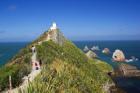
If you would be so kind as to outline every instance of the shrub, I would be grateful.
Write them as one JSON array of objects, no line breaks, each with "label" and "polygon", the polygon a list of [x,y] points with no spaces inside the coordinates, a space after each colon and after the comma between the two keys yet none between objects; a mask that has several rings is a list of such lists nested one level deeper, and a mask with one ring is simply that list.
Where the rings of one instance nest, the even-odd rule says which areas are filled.
[{"label": "shrub", "polygon": [[9,76],[11,76],[12,86],[13,87],[15,87],[19,85],[22,81],[22,79],[24,76],[29,74],[31,70],[29,65],[27,64],[23,64],[21,65],[17,65],[7,66],[0,69],[0,88],[2,92],[3,90],[9,88]]}]

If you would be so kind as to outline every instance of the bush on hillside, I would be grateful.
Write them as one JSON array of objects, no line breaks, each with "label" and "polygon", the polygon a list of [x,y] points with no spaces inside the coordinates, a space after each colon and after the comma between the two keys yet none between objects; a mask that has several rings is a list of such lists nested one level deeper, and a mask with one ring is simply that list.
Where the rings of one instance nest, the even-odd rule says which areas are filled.
[{"label": "bush on hillside", "polygon": [[3,67],[0,69],[0,91],[2,91],[8,88],[9,88],[9,76],[11,76],[12,80],[11,80],[12,82],[12,86],[13,88],[17,86],[22,82],[22,78],[30,73],[31,70],[30,65],[26,64],[18,64],[14,65]]}]

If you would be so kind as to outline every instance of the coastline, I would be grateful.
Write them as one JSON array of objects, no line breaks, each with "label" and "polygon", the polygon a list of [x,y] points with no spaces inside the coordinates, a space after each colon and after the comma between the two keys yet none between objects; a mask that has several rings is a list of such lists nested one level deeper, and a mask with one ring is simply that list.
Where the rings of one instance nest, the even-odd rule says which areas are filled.
[{"label": "coastline", "polygon": [[[128,81],[132,81],[132,82],[130,82],[131,83],[133,82],[133,80],[135,80],[135,78],[123,79],[122,78],[117,78],[116,80],[113,81],[117,82],[118,81],[118,82],[120,82],[120,81],[125,80],[125,81],[128,80]],[[123,85],[121,87],[127,90],[132,91],[126,88],[128,83],[126,82],[123,83],[127,85]],[[119,83],[119,85],[117,86],[119,88],[122,83]],[[137,91],[136,93],[138,93],[138,90],[137,89],[135,89]],[[104,61],[104,59],[99,59],[101,60]],[[136,79],[136,81],[138,81],[139,79]],[[137,86],[139,86],[139,84],[136,84]],[[130,64],[133,64],[133,63],[130,63]],[[108,61],[106,61],[108,63]],[[102,54],[101,57],[102,57]],[[115,83],[118,84],[118,83]],[[132,93],[132,92],[129,92]],[[90,42],[91,43],[91,42]],[[85,44],[84,45],[85,45]],[[15,55],[14,55],[15,56]],[[108,56],[107,56],[108,57]],[[109,59],[109,58],[108,58]],[[110,64],[110,63],[109,63]],[[117,81],[116,81],[117,80]],[[118,80],[119,80],[119,81]],[[137,83],[137,82],[136,83]],[[139,83],[139,82],[138,82]],[[128,85],[129,86],[129,85]],[[131,87],[131,86],[130,86]]]},{"label": "coastline", "polygon": [[18,52],[27,45],[30,43],[28,42],[0,42],[0,56],[1,54],[0,59],[0,69],[2,67],[9,62],[10,62],[10,59],[11,61],[13,57],[15,57]]}]

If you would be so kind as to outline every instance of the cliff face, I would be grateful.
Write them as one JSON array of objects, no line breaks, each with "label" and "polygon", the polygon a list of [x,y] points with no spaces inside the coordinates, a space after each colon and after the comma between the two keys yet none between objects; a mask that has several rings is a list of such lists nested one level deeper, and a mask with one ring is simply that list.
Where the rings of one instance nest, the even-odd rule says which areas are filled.
[{"label": "cliff face", "polygon": [[62,46],[65,40],[64,36],[63,35],[59,30],[60,29],[52,29],[54,30],[49,29],[47,33],[46,31],[46,38],[43,39],[46,41],[47,41],[51,40],[56,43]]},{"label": "cliff face", "polygon": [[130,77],[140,77],[140,70],[136,68],[138,67],[127,64],[123,64],[125,63],[121,64],[120,64],[118,68],[119,69],[116,69],[115,73],[116,71],[116,76]]},{"label": "cliff face", "polygon": [[[30,49],[32,45],[35,45],[36,47],[37,54],[37,58],[42,61],[42,71],[30,85],[27,89],[29,93],[35,93],[33,92],[42,93],[105,93],[104,86],[107,83],[112,83],[112,81],[108,75],[107,76],[107,72],[112,71],[112,69],[110,65],[101,61],[96,59],[92,60],[93,59],[88,59],[86,55],[71,42],[64,37],[62,33],[57,29],[59,28],[52,27],[52,29],[50,29],[39,37],[39,38],[30,44],[26,47],[20,52],[11,60],[10,65],[6,65],[3,69],[0,70],[0,86],[1,90],[8,88],[8,76],[12,74],[12,83],[13,87],[18,86],[21,82],[24,75],[28,75],[23,72],[27,72],[27,68],[31,67],[30,61],[27,56],[27,54],[30,55]],[[22,76],[21,74],[22,72],[23,74]],[[3,80],[7,80],[7,81],[3,81]],[[25,67],[21,67],[24,66],[25,64]]]}]

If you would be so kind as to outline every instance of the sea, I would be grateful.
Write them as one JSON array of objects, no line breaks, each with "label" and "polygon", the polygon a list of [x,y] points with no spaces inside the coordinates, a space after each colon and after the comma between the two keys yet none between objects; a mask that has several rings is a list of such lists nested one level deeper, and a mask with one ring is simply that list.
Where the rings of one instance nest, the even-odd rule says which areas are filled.
[{"label": "sea", "polygon": [[[100,50],[99,51],[95,51],[99,58],[99,59],[104,61],[111,65],[114,69],[118,66],[118,63],[112,61],[112,53],[117,49],[119,49],[123,51],[127,59],[130,59],[132,55],[133,56],[139,59],[138,61],[136,61],[128,62],[127,64],[133,65],[140,69],[140,45],[140,41],[133,41],[131,40],[127,41],[73,41],[73,42],[76,46],[82,50],[83,50],[85,46],[88,46],[90,50],[93,46],[98,46]],[[8,61],[9,60],[24,47],[30,42],[15,42],[13,43],[0,43],[0,67],[7,63]],[[116,83],[118,87],[119,87],[128,93],[140,93],[140,78],[128,78],[121,77],[117,78],[114,78],[114,80]],[[110,55],[106,55],[102,53],[102,50],[105,48],[109,48],[111,52],[111,54]]]},{"label": "sea", "polygon": [[0,67],[1,67],[9,61],[15,54],[19,52],[21,48],[25,47],[28,43],[29,42],[3,42],[1,43],[0,44]]},{"label": "sea", "polygon": [[[140,68],[140,41],[74,41],[74,42],[78,48],[79,47],[82,51],[86,45],[89,49],[93,47],[94,46],[98,46],[100,50],[98,51],[93,51],[98,55],[99,59],[100,59],[106,62],[111,65],[114,69],[117,68],[120,63],[116,62],[113,62],[112,59],[112,55],[115,50],[118,49],[122,50],[124,52],[126,59],[130,59],[133,56],[139,59],[137,60],[139,61],[134,61],[126,63],[132,65],[133,65],[137,67],[139,70]],[[130,78],[118,77],[113,79],[114,81],[117,85],[117,86],[125,91],[127,92],[125,93],[140,93],[140,78]],[[112,52],[111,53],[110,55],[106,55],[102,53],[102,50],[105,48],[110,48],[108,49]]]}]

